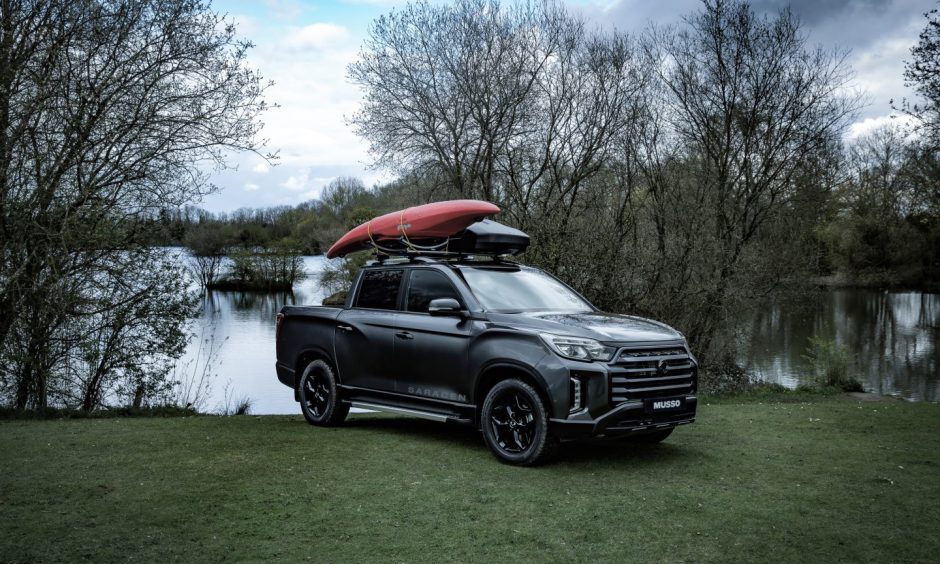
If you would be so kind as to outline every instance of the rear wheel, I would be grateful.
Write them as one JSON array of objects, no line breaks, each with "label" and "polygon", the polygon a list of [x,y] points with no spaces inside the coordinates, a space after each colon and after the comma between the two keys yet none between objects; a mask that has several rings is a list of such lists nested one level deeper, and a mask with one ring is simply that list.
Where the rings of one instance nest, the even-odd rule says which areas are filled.
[{"label": "rear wheel", "polygon": [[340,401],[336,379],[333,370],[327,362],[318,359],[308,364],[302,375],[298,388],[301,410],[307,422],[313,425],[324,426],[339,425],[344,421],[349,411],[349,405]]},{"label": "rear wheel", "polygon": [[485,399],[481,413],[483,434],[487,445],[497,458],[506,463],[518,465],[533,465],[547,461],[553,452],[556,440],[548,433],[548,415],[544,405],[537,393],[529,384],[517,379],[510,379],[500,382],[490,390]]}]

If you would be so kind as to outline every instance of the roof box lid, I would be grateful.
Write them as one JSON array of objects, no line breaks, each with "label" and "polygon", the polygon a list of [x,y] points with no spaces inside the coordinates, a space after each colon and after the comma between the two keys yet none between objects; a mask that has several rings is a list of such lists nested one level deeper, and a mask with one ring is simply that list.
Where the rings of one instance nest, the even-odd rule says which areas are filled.
[{"label": "roof box lid", "polygon": [[451,238],[447,249],[452,252],[490,254],[505,254],[516,255],[526,250],[530,243],[530,239],[528,235],[519,230],[488,219],[484,219],[471,225],[456,236]]}]

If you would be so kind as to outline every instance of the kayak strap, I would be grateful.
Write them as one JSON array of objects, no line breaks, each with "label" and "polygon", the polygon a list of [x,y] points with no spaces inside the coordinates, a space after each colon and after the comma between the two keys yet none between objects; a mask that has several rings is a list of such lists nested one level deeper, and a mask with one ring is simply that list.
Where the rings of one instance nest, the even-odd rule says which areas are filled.
[{"label": "kayak strap", "polygon": [[399,227],[402,233],[402,239],[406,246],[410,250],[415,250],[415,248],[412,244],[407,235],[405,224],[404,214],[406,210],[403,210],[400,212]]},{"label": "kayak strap", "polygon": [[420,245],[410,241],[405,237],[401,237],[397,240],[402,244],[404,248],[399,248],[384,246],[373,240],[371,242],[374,249],[382,253],[390,255],[414,254],[427,253],[442,253],[451,254],[448,252],[449,242],[449,238],[439,243],[431,245]]},{"label": "kayak strap", "polygon": [[370,241],[373,246],[377,246],[372,234],[371,225],[374,218],[370,219],[367,223],[367,233]]}]

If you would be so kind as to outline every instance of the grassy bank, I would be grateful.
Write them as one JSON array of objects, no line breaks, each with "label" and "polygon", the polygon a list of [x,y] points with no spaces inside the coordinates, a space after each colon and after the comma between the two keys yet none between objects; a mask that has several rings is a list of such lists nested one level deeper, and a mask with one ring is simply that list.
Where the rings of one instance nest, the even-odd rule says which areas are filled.
[{"label": "grassy bank", "polygon": [[0,422],[0,560],[248,560],[268,558],[321,561],[644,560],[864,560],[873,561],[932,560],[940,550],[935,528],[940,519],[940,405],[858,401],[837,396],[808,402],[722,401],[701,406],[699,423],[679,429],[664,445],[641,448],[618,443],[588,443],[569,446],[560,460],[546,468],[522,469],[497,464],[474,431],[416,420],[376,415],[353,416],[343,429],[315,429],[298,417],[211,417]]}]

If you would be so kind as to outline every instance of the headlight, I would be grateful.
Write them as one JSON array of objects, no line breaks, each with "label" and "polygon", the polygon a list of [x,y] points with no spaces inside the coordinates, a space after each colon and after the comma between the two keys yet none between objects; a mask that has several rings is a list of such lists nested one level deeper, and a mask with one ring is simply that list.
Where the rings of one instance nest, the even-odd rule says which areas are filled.
[{"label": "headlight", "polygon": [[540,336],[553,351],[560,356],[571,359],[591,362],[592,360],[609,361],[617,349],[605,346],[593,339],[542,333]]}]

